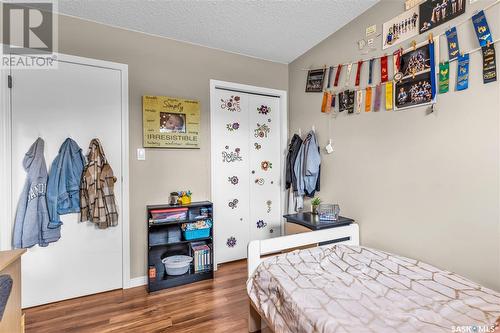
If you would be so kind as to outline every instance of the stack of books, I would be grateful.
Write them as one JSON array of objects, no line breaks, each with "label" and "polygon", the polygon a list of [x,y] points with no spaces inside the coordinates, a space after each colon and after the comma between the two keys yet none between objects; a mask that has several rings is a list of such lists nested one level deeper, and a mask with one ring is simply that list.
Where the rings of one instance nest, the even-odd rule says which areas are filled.
[{"label": "stack of books", "polygon": [[191,245],[193,253],[194,263],[194,269],[195,273],[198,272],[207,270],[211,269],[212,262],[211,255],[211,248],[204,242],[192,242]]}]

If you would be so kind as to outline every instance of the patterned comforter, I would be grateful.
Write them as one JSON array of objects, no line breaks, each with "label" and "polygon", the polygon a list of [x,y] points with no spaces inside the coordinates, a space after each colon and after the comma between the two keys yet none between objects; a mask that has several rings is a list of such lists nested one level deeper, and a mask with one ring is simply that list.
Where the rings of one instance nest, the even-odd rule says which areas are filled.
[{"label": "patterned comforter", "polygon": [[286,253],[263,261],[247,284],[248,294],[259,311],[271,325],[275,333],[344,332],[409,332],[493,332],[496,320],[500,315],[500,294],[450,272],[444,271],[419,261],[364,247],[330,245]]}]

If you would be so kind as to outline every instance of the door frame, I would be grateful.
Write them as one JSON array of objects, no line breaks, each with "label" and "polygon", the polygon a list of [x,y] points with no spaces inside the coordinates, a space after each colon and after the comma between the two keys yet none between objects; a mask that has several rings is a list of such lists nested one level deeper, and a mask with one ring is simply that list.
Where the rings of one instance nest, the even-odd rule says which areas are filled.
[{"label": "door frame", "polygon": [[[124,64],[58,53],[54,53],[55,59],[60,62],[72,63],[87,66],[115,70],[120,73],[121,81],[121,143],[122,193],[121,200],[118,204],[121,208],[122,230],[122,289],[133,287],[130,277],[130,223],[129,212],[130,208],[129,201],[129,108],[128,65]],[[12,126],[11,91],[7,84],[7,77],[11,71],[6,69],[0,69],[0,185],[2,189],[0,196],[0,250],[10,250],[12,246],[13,217],[12,200]],[[15,76],[12,84],[15,86]],[[4,46],[0,42],[0,47]]]},{"label": "door frame", "polygon": [[[232,90],[236,92],[280,97],[280,119],[281,131],[280,146],[282,171],[281,169],[280,189],[281,219],[280,223],[281,235],[284,235],[284,220],[283,216],[285,212],[286,205],[285,172],[288,138],[288,126],[287,91],[230,82],[211,79],[210,82],[210,164],[211,168],[210,191],[211,201],[214,197],[215,164],[212,155],[212,142],[214,142],[215,133],[212,114],[218,107],[218,101],[215,94],[216,89]],[[214,215],[214,245],[215,243],[217,222],[215,217],[216,213],[214,208],[213,217]],[[218,261],[217,260],[217,252],[214,250],[214,269],[217,270]]]}]

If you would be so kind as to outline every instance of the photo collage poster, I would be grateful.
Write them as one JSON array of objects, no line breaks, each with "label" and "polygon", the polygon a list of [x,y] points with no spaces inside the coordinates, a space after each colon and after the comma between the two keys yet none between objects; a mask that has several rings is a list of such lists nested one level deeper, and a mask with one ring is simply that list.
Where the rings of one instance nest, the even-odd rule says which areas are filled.
[{"label": "photo collage poster", "polygon": [[419,5],[419,13],[420,17],[419,28],[419,33],[424,33],[465,13],[467,0],[426,0]]},{"label": "photo collage poster", "polygon": [[392,19],[389,21],[384,23],[382,31],[383,37],[383,49],[389,48],[407,40],[419,34],[419,12],[418,5]]},{"label": "photo collage poster", "polygon": [[403,75],[401,80],[395,83],[394,91],[395,105],[395,109],[401,109],[433,103],[433,85],[431,66],[431,56],[428,44],[416,48],[412,48],[403,52],[401,59],[401,71]]}]

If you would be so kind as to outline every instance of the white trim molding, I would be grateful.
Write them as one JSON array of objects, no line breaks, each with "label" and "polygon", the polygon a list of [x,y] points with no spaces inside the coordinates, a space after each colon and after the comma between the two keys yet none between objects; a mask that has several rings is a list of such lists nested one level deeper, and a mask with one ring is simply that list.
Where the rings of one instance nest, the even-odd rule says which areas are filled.
[{"label": "white trim molding", "polygon": [[142,286],[147,284],[147,276],[138,276],[140,277],[130,278],[130,279],[128,284],[126,288],[124,286],[124,289],[127,289]]}]

